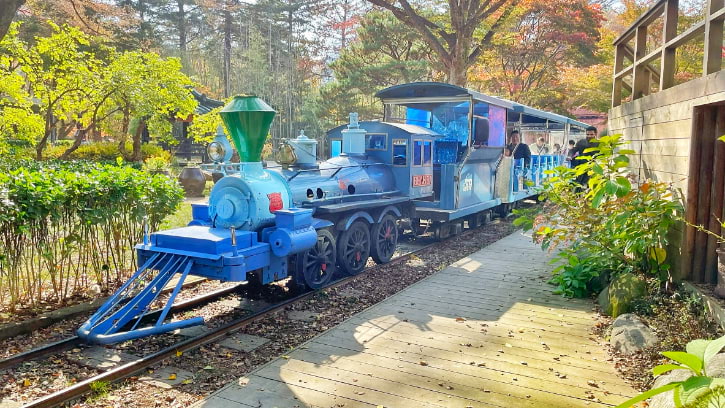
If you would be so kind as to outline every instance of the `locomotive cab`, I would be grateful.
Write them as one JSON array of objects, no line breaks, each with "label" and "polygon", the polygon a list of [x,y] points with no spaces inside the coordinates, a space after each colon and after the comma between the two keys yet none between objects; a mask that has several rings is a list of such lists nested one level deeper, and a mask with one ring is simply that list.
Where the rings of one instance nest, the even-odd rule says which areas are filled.
[{"label": "locomotive cab", "polygon": [[[415,199],[433,199],[433,162],[435,141],[441,136],[431,130],[414,125],[369,121],[359,122],[359,128],[365,131],[364,141],[365,141],[363,157],[372,162],[385,165],[391,169],[394,178],[396,189],[403,195]],[[340,154],[334,141],[342,141],[342,133],[348,126],[344,125],[331,130],[327,134],[329,142],[331,157],[345,156],[344,152]]]}]

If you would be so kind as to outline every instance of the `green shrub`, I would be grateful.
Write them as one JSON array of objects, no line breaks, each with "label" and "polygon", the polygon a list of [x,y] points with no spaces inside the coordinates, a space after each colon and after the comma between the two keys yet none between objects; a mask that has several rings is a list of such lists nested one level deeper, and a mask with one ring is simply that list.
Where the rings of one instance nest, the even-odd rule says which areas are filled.
[{"label": "green shrub", "polygon": [[183,198],[183,192],[175,181],[162,175],[152,175],[129,167],[90,162],[34,161],[0,162],[0,240],[0,304],[11,309],[20,304],[33,305],[45,301],[63,302],[73,295],[81,293],[88,295],[92,285],[102,292],[110,291],[126,279],[134,268],[135,254],[131,247],[142,239],[144,217],[148,218],[151,229],[156,229],[164,218],[174,211]]},{"label": "green shrub", "polygon": [[[558,268],[556,274],[567,273],[567,279],[554,279],[562,293],[571,295],[580,288],[570,286],[570,282],[577,285],[589,276],[595,276],[589,267],[580,267],[579,264],[595,265],[599,273],[609,271],[614,274],[626,272],[647,273],[663,281],[670,279],[669,271],[670,267],[666,260],[667,234],[682,210],[679,198],[669,185],[648,180],[637,180],[627,169],[630,160],[626,155],[634,152],[622,149],[623,143],[618,136],[605,136],[598,140],[597,146],[587,150],[589,160],[575,168],[558,167],[550,172],[551,177],[544,181],[540,196],[545,201],[543,206],[534,212],[517,212],[518,218],[514,224],[534,230],[534,235],[543,248],[567,247],[578,255],[577,264]],[[585,173],[590,177],[586,186],[579,185],[576,180]],[[632,181],[638,181],[634,187]]]},{"label": "green shrub", "polygon": [[685,406],[720,407],[723,400],[722,389],[725,385],[725,378],[715,378],[708,376],[707,365],[712,357],[719,353],[725,346],[725,335],[715,340],[704,340],[700,339],[689,342],[686,347],[686,352],[678,351],[668,351],[661,354],[679,364],[664,364],[656,366],[652,369],[653,376],[657,376],[675,370],[686,370],[692,373],[691,377],[683,381],[674,381],[654,389],[649,390],[617,406],[616,408],[628,408],[655,395],[672,390],[675,407],[681,407]]}]

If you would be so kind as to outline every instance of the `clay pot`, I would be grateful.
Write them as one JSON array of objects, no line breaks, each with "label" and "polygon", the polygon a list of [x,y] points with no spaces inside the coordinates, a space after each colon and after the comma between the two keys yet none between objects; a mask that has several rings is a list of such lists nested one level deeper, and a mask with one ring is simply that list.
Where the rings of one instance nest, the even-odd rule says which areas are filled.
[{"label": "clay pot", "polygon": [[181,172],[178,179],[185,192],[187,197],[201,197],[204,190],[206,182],[206,178],[199,167],[185,167]]},{"label": "clay pot", "polygon": [[717,249],[718,261],[718,279],[717,286],[714,291],[717,296],[721,298],[725,298],[725,248]]}]

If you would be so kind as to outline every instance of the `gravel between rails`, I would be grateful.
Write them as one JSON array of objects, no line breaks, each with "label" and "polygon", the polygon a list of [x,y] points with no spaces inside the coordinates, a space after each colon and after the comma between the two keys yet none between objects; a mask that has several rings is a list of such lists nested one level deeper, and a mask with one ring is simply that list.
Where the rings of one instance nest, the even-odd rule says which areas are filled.
[{"label": "gravel between rails", "polygon": [[[285,312],[279,312],[245,328],[244,333],[267,338],[270,342],[249,353],[228,349],[214,342],[157,365],[154,370],[170,366],[193,373],[193,379],[170,389],[161,389],[140,381],[136,376],[112,387],[103,387],[94,395],[67,405],[74,408],[97,407],[180,407],[187,406],[271,360],[368,307],[383,300],[413,283],[438,271],[457,260],[515,231],[510,219],[503,219],[437,244],[405,262],[377,266],[370,271],[339,287],[321,292],[307,300],[292,306],[287,309],[316,313],[311,321],[290,320]],[[93,371],[70,363],[62,356],[50,356],[43,361],[26,363],[20,368],[0,374],[4,385],[0,390],[0,399],[26,402],[62,387],[62,382],[83,379]],[[228,302],[215,302],[191,313],[204,316],[208,327],[216,327],[242,315],[246,311],[230,307]],[[167,334],[121,344],[113,348],[124,352],[144,355],[180,341],[178,336]],[[242,296],[232,295],[225,300],[240,300]],[[199,285],[201,290],[210,290],[210,285]],[[63,381],[49,382],[59,376]]]}]

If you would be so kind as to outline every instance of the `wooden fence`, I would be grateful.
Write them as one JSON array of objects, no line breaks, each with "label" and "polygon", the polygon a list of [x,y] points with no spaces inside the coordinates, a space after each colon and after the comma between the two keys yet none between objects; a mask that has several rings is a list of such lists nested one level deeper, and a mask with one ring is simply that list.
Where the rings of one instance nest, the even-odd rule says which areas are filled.
[{"label": "wooden fence", "polygon": [[[658,85],[657,89],[661,91],[673,86],[676,66],[675,56],[678,47],[704,34],[703,77],[721,70],[723,50],[723,22],[725,18],[725,0],[707,0],[707,8],[705,17],[678,35],[677,31],[679,8],[678,0],[659,0],[654,6],[636,20],[615,42],[614,80],[612,102],[613,107],[621,105],[623,98],[623,90],[631,92],[631,99],[636,100],[650,93],[653,81]],[[663,16],[662,44],[654,50],[647,50],[648,30],[656,20]],[[651,63],[660,60],[659,67],[653,67]],[[625,68],[625,59],[632,62]],[[628,43],[634,39],[634,48]],[[625,82],[625,78],[630,78],[630,83]]]}]

